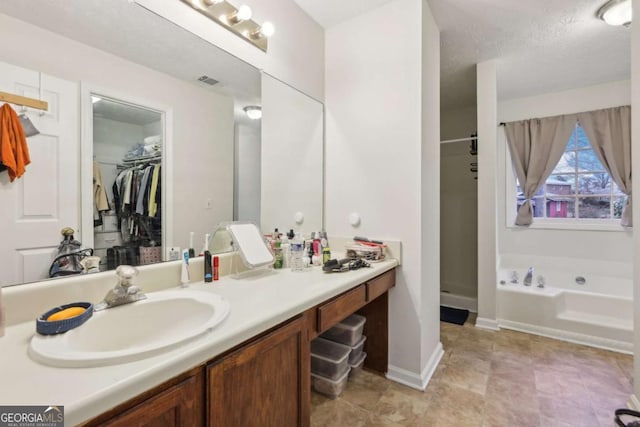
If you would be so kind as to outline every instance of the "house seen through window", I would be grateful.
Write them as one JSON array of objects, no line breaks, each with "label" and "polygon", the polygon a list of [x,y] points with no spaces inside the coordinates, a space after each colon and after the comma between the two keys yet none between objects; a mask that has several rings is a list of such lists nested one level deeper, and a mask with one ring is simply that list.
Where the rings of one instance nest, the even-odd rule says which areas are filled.
[{"label": "house seen through window", "polygon": [[[577,124],[568,141],[563,155],[544,185],[538,190],[532,199],[534,217],[539,218],[603,219],[611,219],[620,218],[626,197],[613,181],[596,155],[591,146],[587,136],[579,124]],[[518,182],[517,193],[517,208],[525,202],[521,187]]]}]

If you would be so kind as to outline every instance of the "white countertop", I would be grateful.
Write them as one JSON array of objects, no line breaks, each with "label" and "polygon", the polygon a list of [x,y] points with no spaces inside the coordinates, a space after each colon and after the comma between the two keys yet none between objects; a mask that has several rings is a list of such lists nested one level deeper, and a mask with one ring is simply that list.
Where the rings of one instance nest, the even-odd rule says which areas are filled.
[{"label": "white countertop", "polygon": [[301,272],[292,272],[287,269],[255,277],[236,279],[226,276],[211,284],[198,283],[190,285],[190,289],[211,291],[225,297],[230,302],[230,313],[226,320],[211,332],[185,345],[151,357],[128,363],[94,368],[54,368],[32,361],[27,354],[28,343],[35,332],[35,321],[8,326],[4,337],[0,338],[0,385],[0,405],[64,405],[65,425],[70,426],[86,421],[135,396],[213,358],[227,350],[314,306],[397,266],[397,260],[387,260],[364,269],[340,273],[324,273],[317,267]]}]

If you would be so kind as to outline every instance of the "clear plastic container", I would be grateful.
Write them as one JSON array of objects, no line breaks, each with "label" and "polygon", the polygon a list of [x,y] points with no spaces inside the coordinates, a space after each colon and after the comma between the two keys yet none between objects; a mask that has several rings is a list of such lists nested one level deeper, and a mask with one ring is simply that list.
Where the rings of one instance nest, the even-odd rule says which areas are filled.
[{"label": "clear plastic container", "polygon": [[356,376],[362,371],[364,363],[365,360],[367,355],[366,352],[362,352],[357,360],[352,364],[350,364],[349,378],[352,378]]},{"label": "clear plastic container", "polygon": [[363,351],[364,345],[366,340],[366,336],[363,335],[360,340],[355,346],[351,346],[351,351],[349,355],[348,362],[350,365],[354,365],[360,358]]},{"label": "clear plastic container", "polygon": [[334,380],[339,378],[349,369],[348,358],[352,348],[332,341],[317,338],[311,342],[311,372],[318,375]]},{"label": "clear plastic container", "polygon": [[361,339],[364,327],[366,321],[366,317],[355,314],[353,314],[342,321],[322,334],[321,337],[330,340],[350,346],[355,346]]},{"label": "clear plastic container", "polygon": [[344,390],[347,384],[348,379],[350,371],[350,368],[347,368],[346,372],[340,377],[335,380],[330,379],[322,376],[311,373],[311,380],[312,386],[314,390],[325,395],[329,397],[334,398],[338,397]]}]

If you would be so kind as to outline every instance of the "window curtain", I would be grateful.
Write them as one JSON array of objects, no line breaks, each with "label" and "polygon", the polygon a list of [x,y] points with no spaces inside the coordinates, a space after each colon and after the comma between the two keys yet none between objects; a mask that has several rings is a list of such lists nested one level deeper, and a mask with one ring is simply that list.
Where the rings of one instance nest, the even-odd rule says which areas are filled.
[{"label": "window curtain", "polygon": [[533,119],[506,123],[505,131],[513,165],[515,171],[524,194],[525,201],[518,210],[515,224],[519,226],[528,226],[533,222],[532,197],[545,182],[563,155],[566,145],[575,126],[577,119],[575,115],[565,115],[538,119]]},{"label": "window curtain", "polygon": [[621,216],[621,225],[625,227],[633,227],[632,217],[631,194],[632,185],[631,180],[631,106],[626,106],[617,107],[581,113],[577,115],[578,119],[588,138],[594,151],[605,168],[619,188],[628,196]]}]

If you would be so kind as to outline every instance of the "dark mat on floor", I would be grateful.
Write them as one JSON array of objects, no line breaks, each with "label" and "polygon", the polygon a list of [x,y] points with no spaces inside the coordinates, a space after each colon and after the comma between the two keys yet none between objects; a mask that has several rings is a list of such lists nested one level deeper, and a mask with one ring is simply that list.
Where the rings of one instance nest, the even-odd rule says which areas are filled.
[{"label": "dark mat on floor", "polygon": [[444,306],[440,306],[440,320],[446,322],[461,325],[463,325],[467,319],[469,315],[469,311],[467,310],[453,308]]}]

